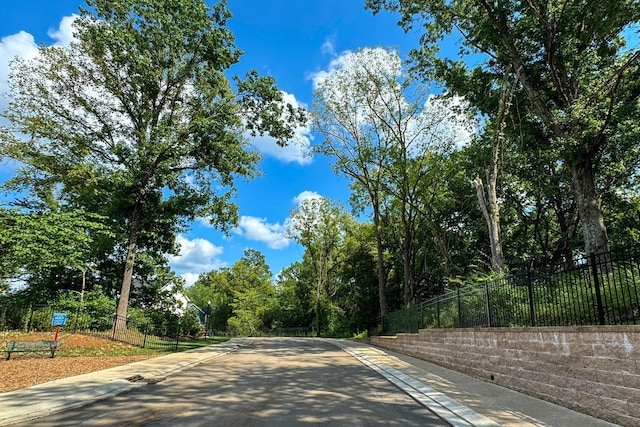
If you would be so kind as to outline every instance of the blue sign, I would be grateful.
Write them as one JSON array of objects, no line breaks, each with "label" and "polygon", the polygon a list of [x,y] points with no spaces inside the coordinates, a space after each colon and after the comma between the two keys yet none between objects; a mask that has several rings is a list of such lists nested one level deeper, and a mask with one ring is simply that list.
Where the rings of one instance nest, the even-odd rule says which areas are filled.
[{"label": "blue sign", "polygon": [[67,313],[54,313],[52,319],[52,326],[63,326],[66,324],[67,318]]}]

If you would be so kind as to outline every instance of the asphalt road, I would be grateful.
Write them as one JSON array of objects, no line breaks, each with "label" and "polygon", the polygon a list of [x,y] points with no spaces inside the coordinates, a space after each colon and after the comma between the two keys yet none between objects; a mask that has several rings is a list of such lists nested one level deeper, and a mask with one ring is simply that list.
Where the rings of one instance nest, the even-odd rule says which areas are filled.
[{"label": "asphalt road", "polygon": [[319,340],[287,338],[254,339],[254,344],[224,356],[213,359],[194,368],[182,371],[156,384],[150,384],[92,405],[28,422],[28,426],[247,426],[273,427],[288,426],[445,426],[449,425],[426,409],[386,380],[337,347]]}]

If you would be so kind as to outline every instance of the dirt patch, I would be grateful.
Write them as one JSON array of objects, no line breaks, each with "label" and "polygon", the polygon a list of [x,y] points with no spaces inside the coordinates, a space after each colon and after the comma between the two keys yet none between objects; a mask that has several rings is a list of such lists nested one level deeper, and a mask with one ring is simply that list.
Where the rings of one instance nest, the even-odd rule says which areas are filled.
[{"label": "dirt patch", "polygon": [[[78,334],[67,334],[59,337],[63,342],[63,346],[55,358],[50,358],[47,353],[27,354],[12,354],[11,359],[6,361],[6,353],[0,352],[0,393],[11,391],[58,379],[101,370],[151,358],[159,354],[141,354],[143,350],[120,343],[96,337]],[[0,336],[0,349],[4,351],[6,342],[13,340],[52,340],[54,335],[47,333],[27,334],[5,333]]]},{"label": "dirt patch", "polygon": [[35,356],[24,357],[8,360],[0,360],[0,393],[11,391],[58,379],[82,374],[118,366],[150,358],[153,356],[114,356],[92,357],[56,357],[52,359],[43,355],[39,357]]}]

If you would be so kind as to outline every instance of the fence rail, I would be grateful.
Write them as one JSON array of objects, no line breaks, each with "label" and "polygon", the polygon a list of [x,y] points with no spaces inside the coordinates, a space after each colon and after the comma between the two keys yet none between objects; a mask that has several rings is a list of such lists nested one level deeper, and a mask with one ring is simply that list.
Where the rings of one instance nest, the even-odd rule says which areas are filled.
[{"label": "fence rail", "polygon": [[636,248],[623,252],[609,252],[589,255],[549,268],[540,268],[522,273],[509,275],[498,280],[474,284],[417,304],[412,307],[391,313],[382,319],[382,334],[394,334],[400,332],[415,332],[419,329],[426,328],[501,327],[640,324],[640,258]]},{"label": "fence rail", "polygon": [[24,308],[16,307],[10,307],[0,304],[0,330],[51,331],[55,328],[51,324],[52,315],[56,312],[68,312],[69,317],[63,329],[67,332],[88,334],[145,348],[172,350],[178,349],[180,338],[187,332],[182,326],[179,317],[165,319],[161,322],[140,321],[132,318],[126,318],[115,315],[104,315],[100,316],[80,309],[68,310],[56,306],[37,305]]},{"label": "fence rail", "polygon": [[107,329],[88,329],[78,330],[78,332],[110,339],[116,341],[123,342],[144,348],[174,350],[178,348],[180,336],[180,326],[179,322],[163,330],[159,330],[150,323],[146,322],[138,322],[115,315],[113,320],[113,324]]}]

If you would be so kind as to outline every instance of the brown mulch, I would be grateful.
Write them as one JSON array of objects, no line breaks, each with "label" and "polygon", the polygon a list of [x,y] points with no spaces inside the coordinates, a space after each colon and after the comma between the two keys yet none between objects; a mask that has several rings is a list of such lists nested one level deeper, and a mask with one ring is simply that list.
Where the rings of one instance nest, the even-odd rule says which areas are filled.
[{"label": "brown mulch", "polygon": [[[73,376],[144,360],[157,356],[152,354],[144,355],[129,355],[117,356],[100,354],[112,354],[117,351],[119,347],[125,349],[126,345],[95,337],[76,334],[72,334],[59,337],[63,342],[63,346],[55,358],[50,358],[46,353],[28,354],[13,353],[10,360],[6,360],[6,353],[0,352],[0,393],[16,390],[61,378]],[[39,340],[50,340],[54,338],[49,334],[29,334],[28,338],[22,337],[0,337],[0,350],[5,350],[4,342],[16,339]],[[72,356],[83,351],[77,350],[82,348],[85,353],[96,354],[96,356]]]}]

